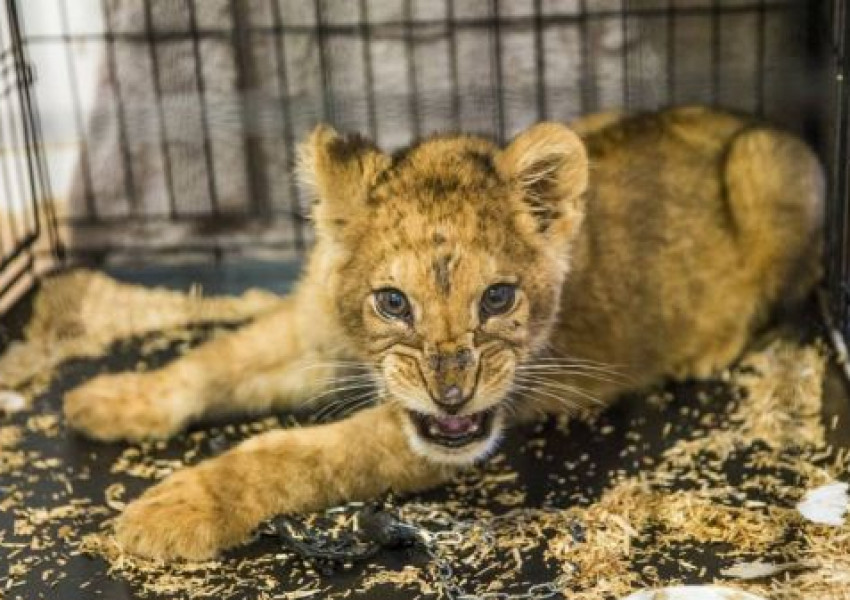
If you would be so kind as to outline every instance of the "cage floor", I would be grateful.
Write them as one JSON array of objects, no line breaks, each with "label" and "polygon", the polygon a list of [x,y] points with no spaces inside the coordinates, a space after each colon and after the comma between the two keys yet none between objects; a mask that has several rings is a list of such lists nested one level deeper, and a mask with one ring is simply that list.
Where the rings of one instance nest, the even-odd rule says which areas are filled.
[{"label": "cage floor", "polygon": [[[25,432],[16,447],[26,459],[15,468],[0,473],[0,598],[106,598],[110,599],[207,597],[234,600],[246,598],[454,598],[463,593],[527,593],[533,584],[548,583],[564,575],[564,564],[549,542],[567,532],[540,528],[526,538],[538,541],[508,550],[498,544],[474,561],[476,548],[441,553],[438,558],[421,546],[384,551],[366,561],[332,568],[300,559],[273,536],[261,536],[249,545],[228,552],[220,562],[193,569],[123,563],[83,551],[80,542],[87,534],[103,531],[104,523],[164,472],[181,463],[195,463],[259,429],[293,422],[289,414],[238,422],[204,424],[166,443],[142,446],[95,444],[68,431],[59,418],[62,393],[99,372],[133,369],[142,357],[152,366],[172,358],[182,344],[196,343],[209,335],[210,328],[197,327],[190,341],[152,346],[147,338],[116,344],[104,358],[69,361],[32,409],[3,419],[0,426],[17,425]],[[511,432],[494,462],[437,491],[390,501],[405,516],[405,506],[445,507],[466,524],[485,515],[522,515],[524,510],[592,507],[615,482],[636,476],[660,463],[677,442],[723,430],[740,396],[727,381],[670,384],[664,391],[624,398],[591,424],[549,422]],[[721,570],[745,558],[789,560],[785,546],[798,543],[799,532],[791,531],[762,552],[729,552],[729,544],[687,540],[672,545],[642,535],[624,563],[636,582],[708,583],[721,576]],[[291,266],[242,266],[237,269],[186,270],[170,267],[115,272],[122,279],[185,289],[200,279],[210,292],[235,292],[253,284],[286,291],[296,270]],[[764,449],[757,443],[735,450],[718,465],[705,456],[705,467],[718,489],[731,486],[742,491],[732,503],[794,506],[789,496],[746,482],[767,475],[751,458]],[[790,448],[780,453],[790,461],[803,457],[814,465],[831,463],[838,448],[850,448],[850,427],[835,425],[850,423],[850,403],[836,368],[829,366],[824,391],[824,415],[831,452],[816,448]],[[685,470],[670,477],[669,491],[688,491],[702,484]],[[793,468],[770,471],[792,490],[808,484]],[[25,304],[6,323],[12,336],[28,316]],[[571,534],[576,545],[583,541],[589,526],[578,518]]]}]

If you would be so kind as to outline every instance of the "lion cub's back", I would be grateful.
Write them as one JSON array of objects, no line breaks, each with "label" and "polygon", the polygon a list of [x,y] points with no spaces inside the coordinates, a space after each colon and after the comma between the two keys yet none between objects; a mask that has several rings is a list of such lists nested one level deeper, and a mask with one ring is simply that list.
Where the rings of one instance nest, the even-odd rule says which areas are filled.
[{"label": "lion cub's back", "polygon": [[795,137],[728,114],[701,108],[680,108],[657,114],[617,119],[601,119],[603,127],[584,133],[591,160],[591,187],[584,230],[576,246],[573,271],[564,291],[560,326],[553,343],[563,353],[626,366],[640,385],[665,376],[707,376],[737,358],[750,336],[778,302],[799,300],[818,277],[820,227],[822,222],[823,176],[813,153]]}]

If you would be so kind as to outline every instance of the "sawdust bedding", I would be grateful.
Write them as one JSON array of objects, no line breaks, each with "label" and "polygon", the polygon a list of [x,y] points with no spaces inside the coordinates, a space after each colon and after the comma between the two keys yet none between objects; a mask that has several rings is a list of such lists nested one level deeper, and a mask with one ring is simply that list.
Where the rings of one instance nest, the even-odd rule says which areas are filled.
[{"label": "sawdust bedding", "polygon": [[[550,423],[522,433],[510,449],[481,468],[460,474],[453,484],[436,493],[390,501],[393,514],[416,530],[423,543],[410,549],[386,552],[373,562],[340,566],[330,575],[325,566],[301,559],[269,535],[216,561],[166,565],[125,555],[110,536],[110,521],[140,490],[185,464],[192,464],[256,432],[296,423],[276,417],[192,431],[172,441],[124,446],[100,446],[81,441],[68,432],[58,418],[60,393],[99,367],[98,356],[130,348],[145,369],[152,355],[179,353],[199,339],[197,324],[242,322],[275,306],[276,297],[252,291],[239,298],[215,299],[119,284],[97,273],[77,272],[51,280],[38,295],[24,341],[13,344],[0,359],[0,385],[8,414],[0,416],[0,598],[62,597],[62,589],[99,597],[108,577],[127,584],[137,597],[251,598],[272,599],[368,597],[375,590],[407,598],[537,598],[565,596],[579,600],[620,599],[641,590],[684,584],[712,584],[774,600],[850,598],[850,526],[844,518],[844,506],[833,507],[832,524],[812,522],[810,507],[818,508],[820,486],[830,493],[850,478],[850,451],[827,444],[829,430],[845,426],[840,420],[823,418],[822,383],[827,353],[822,347],[779,341],[749,355],[723,381],[637,400],[644,407],[624,419],[603,414],[593,423]],[[304,517],[304,524],[332,533],[350,531],[357,506]],[[619,454],[606,463],[595,460],[594,449],[619,447]],[[546,481],[530,486],[528,470]],[[674,597],[697,598],[692,589]],[[120,317],[110,308],[124,306]],[[136,339],[125,348],[121,340]]]}]

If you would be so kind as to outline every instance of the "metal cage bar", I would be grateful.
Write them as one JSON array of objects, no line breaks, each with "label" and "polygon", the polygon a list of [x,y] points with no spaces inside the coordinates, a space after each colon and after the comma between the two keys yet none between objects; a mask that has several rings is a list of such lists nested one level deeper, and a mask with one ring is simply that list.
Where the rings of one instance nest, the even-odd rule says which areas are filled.
[{"label": "metal cage bar", "polygon": [[[355,3],[229,0],[221,21],[211,20],[197,0],[168,3],[187,14],[185,25],[164,23],[145,1],[138,15],[126,14],[125,4],[103,0],[100,9],[104,24],[101,31],[81,30],[70,22],[66,0],[55,0],[61,26],[56,31],[20,27],[21,0],[6,0],[7,11],[18,25],[20,52],[60,46],[70,87],[69,118],[80,149],[75,170],[79,197],[59,198],[70,205],[59,224],[73,251],[81,256],[123,254],[144,258],[201,251],[219,257],[258,246],[299,255],[309,246],[311,234],[292,175],[297,142],[320,120],[365,132],[390,146],[400,146],[434,130],[472,130],[505,140],[530,123],[543,118],[567,120],[580,114],[608,108],[642,109],[687,102],[720,104],[737,95],[743,107],[803,131],[807,128],[804,95],[785,94],[777,102],[776,73],[786,76],[794,90],[813,84],[808,74],[784,61],[783,51],[809,52],[805,46],[777,48],[778,27],[794,28],[815,5],[833,7],[833,106],[816,108],[834,124],[831,148],[830,221],[829,248],[829,281],[850,278],[847,251],[847,90],[839,75],[847,76],[846,37],[846,1],[754,0],[736,2],[675,0],[558,3],[540,1],[475,3],[360,0]],[[5,156],[0,161],[0,191],[8,196],[48,196],[53,169],[45,168],[43,153],[26,157],[37,169],[33,171]],[[103,46],[103,70],[94,107],[83,108],[79,62],[73,47],[78,41]],[[11,146],[33,142],[39,115],[30,104],[32,128],[11,117],[8,88],[0,97],[0,145]],[[139,107],[127,63],[142,48],[152,105]],[[727,29],[730,23],[749,34],[741,64],[731,64],[722,48],[735,34]],[[164,48],[187,47],[185,86],[174,92],[174,72]],[[0,229],[0,250],[17,249],[27,238],[23,221]],[[214,69],[233,64],[234,96],[223,95]],[[161,196],[154,204],[148,178],[152,165],[160,164]],[[15,43],[3,41],[7,49],[0,67],[18,61]],[[197,114],[197,129],[182,128],[180,110]],[[188,176],[180,158],[188,150],[199,161]],[[844,307],[846,291],[837,288],[834,294]],[[470,53],[470,45],[481,44],[481,54]],[[34,189],[19,183],[42,179]],[[41,97],[42,108],[49,109],[50,97]]]},{"label": "metal cage bar", "polygon": [[831,124],[832,128],[832,148],[829,157],[829,184],[826,222],[826,278],[832,304],[832,311],[837,325],[847,339],[850,335],[850,85],[850,8],[846,0],[835,0],[832,5],[832,19],[830,57],[831,81],[833,88]]},{"label": "metal cage bar", "polygon": [[42,151],[41,128],[31,91],[34,79],[34,70],[26,51],[18,8],[14,2],[7,2],[0,24],[0,42],[2,61],[2,84],[0,91],[0,193],[0,312],[8,309],[14,301],[34,285],[40,275],[62,257],[62,248],[59,240],[49,181]]}]

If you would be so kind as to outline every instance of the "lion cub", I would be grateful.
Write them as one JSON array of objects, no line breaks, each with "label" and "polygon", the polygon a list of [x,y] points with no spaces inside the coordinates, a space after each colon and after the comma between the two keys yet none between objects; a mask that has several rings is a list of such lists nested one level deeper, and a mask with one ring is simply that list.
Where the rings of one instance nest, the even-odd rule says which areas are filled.
[{"label": "lion cub", "polygon": [[381,393],[377,404],[337,423],[261,434],[218,457],[175,473],[130,504],[115,526],[118,539],[128,551],[154,557],[204,559],[246,539],[260,522],[278,513],[317,509],[339,502],[436,485],[456,468],[489,455],[507,424],[535,413],[559,411],[610,401],[624,389],[649,385],[665,377],[706,376],[734,360],[777,304],[801,300],[817,278],[824,183],[815,155],[795,137],[741,118],[701,108],[681,108],[660,113],[576,124],[584,138],[556,122],[532,126],[503,148],[477,136],[434,136],[391,157],[363,139],[319,126],[301,148],[300,175],[313,194],[317,240],[296,292],[275,312],[233,334],[208,343],[155,372],[100,376],[66,395],[64,409],[71,426],[97,439],[111,440],[169,436],[205,414],[293,408],[335,387],[354,389],[370,381]]}]

